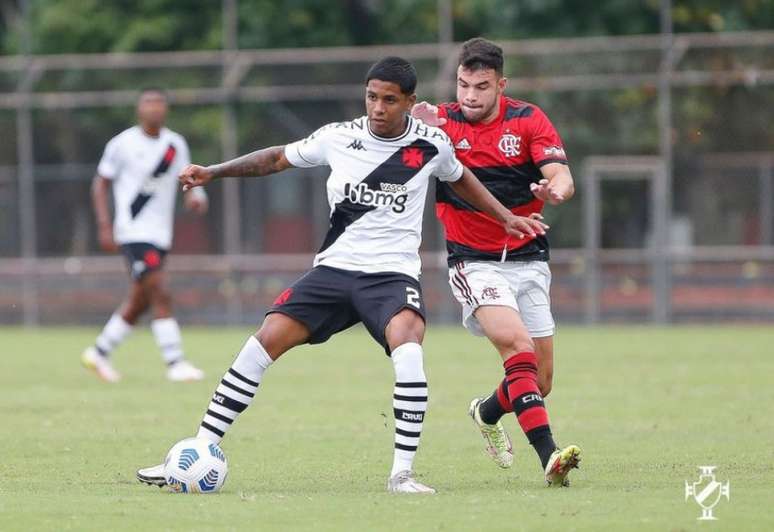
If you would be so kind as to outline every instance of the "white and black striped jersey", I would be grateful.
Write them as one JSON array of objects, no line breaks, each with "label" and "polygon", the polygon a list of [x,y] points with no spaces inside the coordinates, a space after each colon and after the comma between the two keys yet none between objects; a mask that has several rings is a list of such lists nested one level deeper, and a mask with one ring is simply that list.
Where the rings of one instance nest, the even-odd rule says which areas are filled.
[{"label": "white and black striped jersey", "polygon": [[369,129],[367,117],[325,125],[307,138],[287,145],[284,150],[288,161],[296,167],[330,166],[331,172],[327,182],[327,195],[331,212],[329,230],[313,264],[369,273],[396,272],[419,278],[421,267],[419,252],[423,213],[429,179],[434,176],[443,181],[455,181],[461,177],[463,169],[446,134],[438,128],[428,126],[419,120],[408,117],[405,131],[397,137],[388,139],[377,136]]},{"label": "white and black striped jersey", "polygon": [[[122,132],[110,140],[107,144],[97,170],[98,175],[111,180],[114,200],[114,239],[118,244],[149,243],[167,251],[172,244],[175,202],[178,186],[177,176],[190,161],[189,149],[185,140],[182,136],[166,128],[162,128],[158,137],[149,136],[137,125]],[[206,195],[202,188],[196,188],[196,194]]]}]

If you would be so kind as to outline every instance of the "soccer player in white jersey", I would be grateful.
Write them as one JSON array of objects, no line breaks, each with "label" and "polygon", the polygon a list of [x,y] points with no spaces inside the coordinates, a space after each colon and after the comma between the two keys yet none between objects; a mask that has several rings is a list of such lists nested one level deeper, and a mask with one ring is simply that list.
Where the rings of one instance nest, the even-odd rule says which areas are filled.
[{"label": "soccer player in white jersey", "polygon": [[[450,184],[459,195],[499,220],[511,235],[544,233],[546,227],[536,219],[513,215],[499,203],[473,175],[458,162],[448,138],[440,129],[429,127],[407,114],[415,102],[416,72],[411,64],[400,58],[388,57],[373,65],[366,76],[366,116],[324,126],[302,141],[260,150],[225,163],[206,167],[191,165],[179,176],[186,190],[226,176],[264,176],[292,167],[330,166],[331,172],[327,182],[328,201],[331,209],[330,228],[311,270],[278,296],[255,335],[249,337],[215,391],[196,435],[218,444],[238,415],[250,405],[267,369],[280,356],[297,345],[319,343],[361,321],[391,359],[395,373],[393,404],[395,420],[394,460],[387,484],[388,491],[406,493],[434,493],[433,489],[419,482],[413,474],[413,462],[419,443],[428,397],[421,345],[425,331],[424,306],[419,280],[420,268],[419,248],[424,204],[429,180],[433,175]],[[162,464],[137,471],[138,480],[150,484],[165,485]]]},{"label": "soccer player in white jersey", "polygon": [[[189,149],[184,137],[164,126],[168,110],[166,95],[161,89],[146,89],[141,92],[137,106],[138,124],[122,132],[108,142],[92,183],[92,198],[97,220],[99,243],[107,251],[116,251],[119,247],[127,260],[132,280],[127,298],[112,315],[93,344],[82,353],[82,363],[107,382],[117,382],[121,378],[110,361],[111,352],[128,336],[139,317],[153,307],[151,329],[167,367],[165,376],[172,381],[194,381],[203,379],[203,372],[185,359],[179,326],[172,313],[171,299],[162,268],[164,259],[172,244],[174,213],[178,186],[177,177],[183,168],[190,163]],[[202,188],[185,193],[186,208],[203,215],[208,207],[207,195]],[[114,219],[111,223],[108,198],[111,187],[114,199]]]}]

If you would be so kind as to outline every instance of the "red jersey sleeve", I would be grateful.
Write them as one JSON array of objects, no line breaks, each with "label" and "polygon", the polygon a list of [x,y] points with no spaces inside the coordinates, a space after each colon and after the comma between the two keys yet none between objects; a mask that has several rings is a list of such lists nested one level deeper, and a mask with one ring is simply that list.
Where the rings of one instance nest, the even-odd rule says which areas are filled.
[{"label": "red jersey sleeve", "polygon": [[553,125],[543,111],[535,107],[531,122],[531,133],[529,141],[529,148],[532,159],[535,165],[540,167],[546,164],[556,162],[564,164],[568,164],[568,162],[561,138],[560,137]]}]

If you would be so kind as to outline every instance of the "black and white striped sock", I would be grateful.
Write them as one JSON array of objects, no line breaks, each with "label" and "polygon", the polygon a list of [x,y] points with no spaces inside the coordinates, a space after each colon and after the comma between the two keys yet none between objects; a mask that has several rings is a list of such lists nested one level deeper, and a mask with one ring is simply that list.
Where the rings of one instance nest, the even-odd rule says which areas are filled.
[{"label": "black and white striped sock", "polygon": [[265,371],[273,361],[255,337],[251,336],[246,342],[216,389],[201,423],[197,436],[219,444],[236,417],[251,404]]},{"label": "black and white striped sock", "polygon": [[428,391],[426,379],[423,367],[423,353],[421,345],[414,343],[406,343],[393,350],[391,357],[394,365],[396,378],[394,387],[393,404],[395,420],[395,442],[394,459],[391,473],[392,477],[403,470],[413,470],[413,461],[418,448],[428,399]]}]

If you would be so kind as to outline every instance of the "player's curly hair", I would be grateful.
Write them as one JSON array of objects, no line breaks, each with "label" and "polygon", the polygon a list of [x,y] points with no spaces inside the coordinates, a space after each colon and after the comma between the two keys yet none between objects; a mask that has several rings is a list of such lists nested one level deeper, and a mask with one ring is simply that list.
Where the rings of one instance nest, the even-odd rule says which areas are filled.
[{"label": "player's curly hair", "polygon": [[498,75],[502,75],[504,62],[502,48],[490,41],[481,37],[477,37],[464,42],[459,57],[459,65],[468,70],[474,71],[488,69],[494,69]]},{"label": "player's curly hair", "polygon": [[417,81],[417,74],[413,65],[406,60],[395,56],[389,56],[380,60],[371,66],[366,76],[365,84],[374,79],[386,82],[391,82],[397,84],[400,88],[403,94],[411,95],[415,92]]}]

